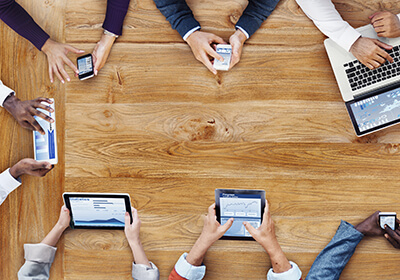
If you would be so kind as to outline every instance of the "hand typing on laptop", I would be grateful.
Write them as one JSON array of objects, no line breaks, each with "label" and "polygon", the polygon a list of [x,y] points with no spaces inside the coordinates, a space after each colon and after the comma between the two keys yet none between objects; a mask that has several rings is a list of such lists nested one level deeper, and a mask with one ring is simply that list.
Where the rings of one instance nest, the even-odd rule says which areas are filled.
[{"label": "hand typing on laptop", "polygon": [[379,37],[393,38],[400,37],[400,20],[398,16],[388,11],[381,11],[375,13],[369,17],[373,26]]}]

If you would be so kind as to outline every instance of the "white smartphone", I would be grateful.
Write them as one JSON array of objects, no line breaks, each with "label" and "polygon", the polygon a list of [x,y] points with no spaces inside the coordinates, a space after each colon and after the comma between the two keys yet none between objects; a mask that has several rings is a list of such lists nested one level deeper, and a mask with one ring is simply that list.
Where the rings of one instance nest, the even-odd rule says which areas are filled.
[{"label": "white smartphone", "polygon": [[392,230],[395,230],[396,228],[396,212],[380,212],[379,215],[379,223],[381,228],[384,229],[385,224],[389,226]]},{"label": "white smartphone", "polygon": [[222,62],[217,59],[214,59],[214,63],[213,65],[216,70],[228,71],[230,64],[232,52],[232,48],[231,45],[227,44],[218,44],[216,47],[216,52],[223,57],[224,61]]},{"label": "white smartphone", "polygon": [[54,123],[50,123],[45,120],[41,118],[36,116],[34,117],[39,124],[43,129],[45,131],[45,135],[40,134],[38,131],[34,131],[33,134],[34,150],[34,154],[35,160],[40,161],[48,162],[53,165],[58,163],[57,146],[56,127],[55,108],[54,99],[50,99],[54,102],[50,104],[43,102],[46,105],[50,106],[54,111],[53,113],[47,111],[39,108],[37,110],[52,118],[54,121]]}]

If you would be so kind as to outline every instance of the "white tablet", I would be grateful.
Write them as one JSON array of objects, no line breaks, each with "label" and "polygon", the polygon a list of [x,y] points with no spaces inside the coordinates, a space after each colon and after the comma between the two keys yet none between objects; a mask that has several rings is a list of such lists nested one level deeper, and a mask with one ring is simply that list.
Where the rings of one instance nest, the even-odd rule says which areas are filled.
[{"label": "white tablet", "polygon": [[123,193],[64,193],[63,197],[65,205],[70,211],[71,219],[70,228],[80,229],[84,228],[89,229],[124,229],[125,223],[125,214],[127,211],[130,215],[132,223],[131,203],[129,194]]}]

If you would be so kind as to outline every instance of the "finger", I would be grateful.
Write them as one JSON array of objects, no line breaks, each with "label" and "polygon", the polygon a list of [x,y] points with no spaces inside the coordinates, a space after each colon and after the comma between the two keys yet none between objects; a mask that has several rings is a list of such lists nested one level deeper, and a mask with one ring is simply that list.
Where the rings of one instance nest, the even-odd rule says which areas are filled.
[{"label": "finger", "polygon": [[215,42],[221,44],[225,44],[226,42],[220,37],[214,34],[212,34],[211,38],[212,42]]},{"label": "finger", "polygon": [[264,210],[263,222],[267,220],[267,218],[268,220],[270,216],[269,209],[269,205],[268,200],[266,200],[266,204]]},{"label": "finger", "polygon": [[378,12],[376,12],[369,16],[369,19],[371,19],[375,17],[377,15],[381,13],[379,10]]},{"label": "finger", "polygon": [[66,71],[65,72],[64,66],[65,65],[62,64],[58,65],[58,68],[61,73],[66,80],[69,81],[70,81],[70,78]]},{"label": "finger", "polygon": [[70,59],[66,58],[64,59],[64,63],[70,67],[74,72],[75,74],[79,74],[79,71],[75,65]]},{"label": "finger", "polygon": [[234,219],[235,218],[230,218],[225,224],[220,227],[221,231],[225,234],[226,231],[232,226]]},{"label": "finger", "polygon": [[214,203],[208,207],[208,216],[214,216],[216,215],[215,208],[215,203]]},{"label": "finger", "polygon": [[390,242],[392,246],[399,249],[400,248],[400,244],[387,234],[384,234],[384,237]]},{"label": "finger", "polygon": [[80,50],[70,45],[65,45],[66,49],[71,52],[78,54],[86,52],[84,50]]},{"label": "finger", "polygon": [[43,129],[35,119],[31,116],[28,121],[33,127],[35,131],[37,131],[43,135],[45,134],[45,131]]},{"label": "finger", "polygon": [[400,236],[388,226],[386,224],[384,227],[387,234],[395,240],[397,241],[395,242],[400,242]]},{"label": "finger", "polygon": [[387,60],[383,57],[377,54],[373,56],[373,60],[377,61],[380,65],[384,64],[386,61]]},{"label": "finger", "polygon": [[54,109],[49,106],[42,103],[44,101],[40,102],[39,100],[35,100],[34,104],[33,105],[34,108],[40,108],[47,111],[52,113],[53,111],[54,113]]},{"label": "finger", "polygon": [[247,222],[243,222],[243,224],[248,232],[254,237],[254,235],[256,231],[256,230],[251,224]]},{"label": "finger", "polygon": [[137,209],[136,209],[132,207],[131,206],[132,212],[133,221],[138,220],[139,219]]},{"label": "finger", "polygon": [[368,63],[364,63],[362,62],[365,66],[372,70],[374,69],[374,66],[371,64],[367,62]]},{"label": "finger", "polygon": [[48,171],[52,169],[52,165],[48,162],[44,162],[34,161],[31,163],[30,164],[30,169],[34,171],[37,170],[44,170]]},{"label": "finger", "polygon": [[100,71],[100,67],[101,61],[99,60],[98,59],[94,66],[94,73],[97,77],[98,71],[99,69]]},{"label": "finger", "polygon": [[375,68],[379,68],[381,64],[378,62],[374,60],[369,60],[369,63],[373,66],[373,70]]},{"label": "finger", "polygon": [[[378,53],[378,55],[384,58],[384,60],[387,60],[391,63],[395,62],[394,61],[392,57],[385,51],[383,50],[379,50]],[[382,62],[384,63],[386,61]]]},{"label": "finger", "polygon": [[382,48],[387,50],[391,50],[393,48],[392,46],[382,42],[378,40],[374,40],[375,44]]},{"label": "finger", "polygon": [[54,103],[52,102],[54,101],[48,98],[41,97],[37,98],[36,97],[35,101],[41,103],[41,102],[45,102],[49,104],[50,104]]},{"label": "finger", "polygon": [[33,114],[36,116],[40,117],[41,118],[50,123],[54,123],[54,120],[50,117],[43,113],[38,110],[34,110]]},{"label": "finger", "polygon": [[128,212],[126,212],[125,215],[125,229],[131,224],[130,221],[130,216]]},{"label": "finger", "polygon": [[207,53],[208,54],[216,59],[217,59],[222,62],[224,61],[223,57],[220,55],[210,46],[209,48],[208,46],[205,50]]},{"label": "finger", "polygon": [[65,212],[69,212],[69,210],[64,204],[61,209],[61,210]]},{"label": "finger", "polygon": [[39,176],[41,177],[43,177],[52,170],[50,169],[43,169],[39,170]]},{"label": "finger", "polygon": [[50,82],[53,83],[54,82],[53,75],[53,69],[49,64],[49,74]]},{"label": "finger", "polygon": [[[19,124],[24,128],[27,129],[34,131],[35,131],[35,129],[28,121],[24,121]],[[39,131],[42,135],[44,132],[43,130],[43,133]]]},{"label": "finger", "polygon": [[57,66],[55,66],[54,71],[54,72],[59,80],[64,84],[65,83],[61,75]]},{"label": "finger", "polygon": [[204,54],[201,56],[201,60],[200,60],[208,69],[210,71],[215,75],[217,74],[217,70],[213,67],[209,59],[206,54]]},{"label": "finger", "polygon": [[382,21],[383,19],[383,17],[379,14],[378,14],[371,19],[371,24],[373,25]]}]

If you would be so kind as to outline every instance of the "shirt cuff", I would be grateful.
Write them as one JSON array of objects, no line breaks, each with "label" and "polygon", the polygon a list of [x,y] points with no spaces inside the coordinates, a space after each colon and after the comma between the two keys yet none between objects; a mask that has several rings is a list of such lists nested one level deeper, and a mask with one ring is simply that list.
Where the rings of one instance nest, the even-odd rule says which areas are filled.
[{"label": "shirt cuff", "polygon": [[0,184],[4,190],[5,191],[9,194],[19,186],[21,185],[21,181],[20,179],[16,179],[10,174],[9,167],[7,170],[0,174]]},{"label": "shirt cuff", "polygon": [[187,41],[185,40],[193,33],[201,28],[200,26],[197,26],[187,32],[183,37],[183,40]]},{"label": "shirt cuff", "polygon": [[15,94],[15,92],[11,89],[6,86],[0,81],[0,106],[3,107],[3,104],[6,98],[12,94]]},{"label": "shirt cuff", "polygon": [[400,20],[400,14],[397,14],[398,19]]},{"label": "shirt cuff", "polygon": [[343,33],[342,33],[337,42],[339,45],[347,51],[349,52],[352,46],[359,37],[361,37],[361,34],[351,26],[348,26]]},{"label": "shirt cuff", "polygon": [[53,247],[46,244],[40,243],[38,244],[24,244],[25,256],[26,261],[45,263],[53,263],[57,249],[56,247]]},{"label": "shirt cuff", "polygon": [[192,265],[186,261],[187,253],[183,253],[175,265],[175,271],[182,277],[189,280],[200,280],[204,278],[206,270],[206,266],[205,265],[197,266]]},{"label": "shirt cuff", "polygon": [[268,271],[267,278],[267,280],[297,280],[301,279],[302,275],[302,273],[297,264],[293,262],[290,261],[290,263],[292,267],[287,271],[280,273],[275,273],[272,268]]},{"label": "shirt cuff", "polygon": [[246,36],[248,40],[250,36],[249,35],[246,30],[245,30],[241,27],[236,25],[236,28],[240,30],[246,35]]},{"label": "shirt cuff", "polygon": [[132,279],[137,279],[158,280],[159,278],[159,269],[152,262],[148,262],[150,263],[150,267],[146,265],[133,263],[132,266]]}]

